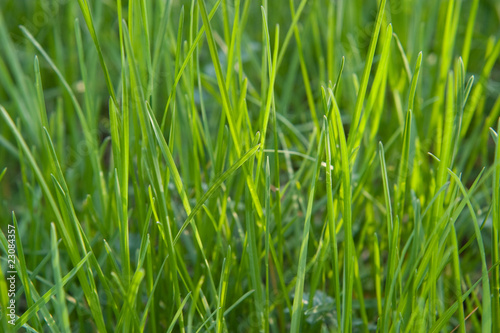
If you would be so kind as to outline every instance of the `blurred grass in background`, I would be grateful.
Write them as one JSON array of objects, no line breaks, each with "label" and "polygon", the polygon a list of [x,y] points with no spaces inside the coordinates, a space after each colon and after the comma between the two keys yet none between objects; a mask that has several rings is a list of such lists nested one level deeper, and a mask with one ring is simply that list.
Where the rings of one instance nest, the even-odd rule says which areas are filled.
[{"label": "blurred grass in background", "polygon": [[[2,271],[6,272],[7,225],[17,223],[17,319],[15,328],[31,332],[156,331],[376,332],[500,331],[499,262],[500,200],[500,146],[498,142],[500,104],[500,3],[493,0],[401,1],[302,1],[202,0],[184,1],[0,0],[0,208]],[[3,331],[14,330],[2,315]],[[6,296],[1,296],[0,303],[5,310]],[[3,295],[6,287],[3,277],[0,286]]]}]

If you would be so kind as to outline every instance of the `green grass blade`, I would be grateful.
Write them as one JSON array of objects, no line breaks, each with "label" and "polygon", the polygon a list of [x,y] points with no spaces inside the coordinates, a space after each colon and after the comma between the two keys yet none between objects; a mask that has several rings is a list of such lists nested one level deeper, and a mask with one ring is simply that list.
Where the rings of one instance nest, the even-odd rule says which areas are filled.
[{"label": "green grass blade", "polygon": [[22,327],[37,311],[47,303],[48,303],[53,296],[57,293],[57,289],[65,286],[77,273],[84,265],[87,261],[91,255],[90,251],[70,272],[61,279],[60,283],[51,288],[36,302],[28,309],[16,320],[16,324],[15,326],[16,330]]}]

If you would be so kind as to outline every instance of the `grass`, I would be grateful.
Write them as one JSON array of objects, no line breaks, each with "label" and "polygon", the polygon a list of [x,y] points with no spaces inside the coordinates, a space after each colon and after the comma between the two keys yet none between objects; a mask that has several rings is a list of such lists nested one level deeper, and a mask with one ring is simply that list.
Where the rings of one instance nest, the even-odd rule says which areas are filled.
[{"label": "grass", "polygon": [[[1,332],[248,332],[500,332],[500,92],[500,6],[493,0],[391,1],[288,1],[212,0],[2,1],[0,15],[0,265]],[[15,240],[8,231],[15,228],[16,295],[9,294],[9,248]],[[15,326],[6,314],[11,299],[16,301]]]}]

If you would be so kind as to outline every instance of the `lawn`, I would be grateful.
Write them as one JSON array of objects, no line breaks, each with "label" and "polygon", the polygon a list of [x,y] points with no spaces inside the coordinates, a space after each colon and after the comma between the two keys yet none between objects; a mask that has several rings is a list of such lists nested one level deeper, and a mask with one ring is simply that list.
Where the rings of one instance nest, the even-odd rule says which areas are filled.
[{"label": "lawn", "polygon": [[288,0],[0,0],[0,332],[453,332],[500,332],[500,2],[496,0]]}]

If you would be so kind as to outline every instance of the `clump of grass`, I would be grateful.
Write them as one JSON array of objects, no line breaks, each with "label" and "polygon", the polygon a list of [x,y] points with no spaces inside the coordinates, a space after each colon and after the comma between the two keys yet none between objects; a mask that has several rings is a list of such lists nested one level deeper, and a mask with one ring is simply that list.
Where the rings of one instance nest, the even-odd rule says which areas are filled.
[{"label": "clump of grass", "polygon": [[16,325],[1,315],[2,331],[231,332],[235,331],[294,332],[383,332],[500,331],[500,159],[499,6],[491,1],[336,1],[198,0],[168,1],[77,1],[43,2],[6,1],[0,14],[0,189],[1,306],[3,315],[8,304],[6,280],[9,224],[16,228]]}]

